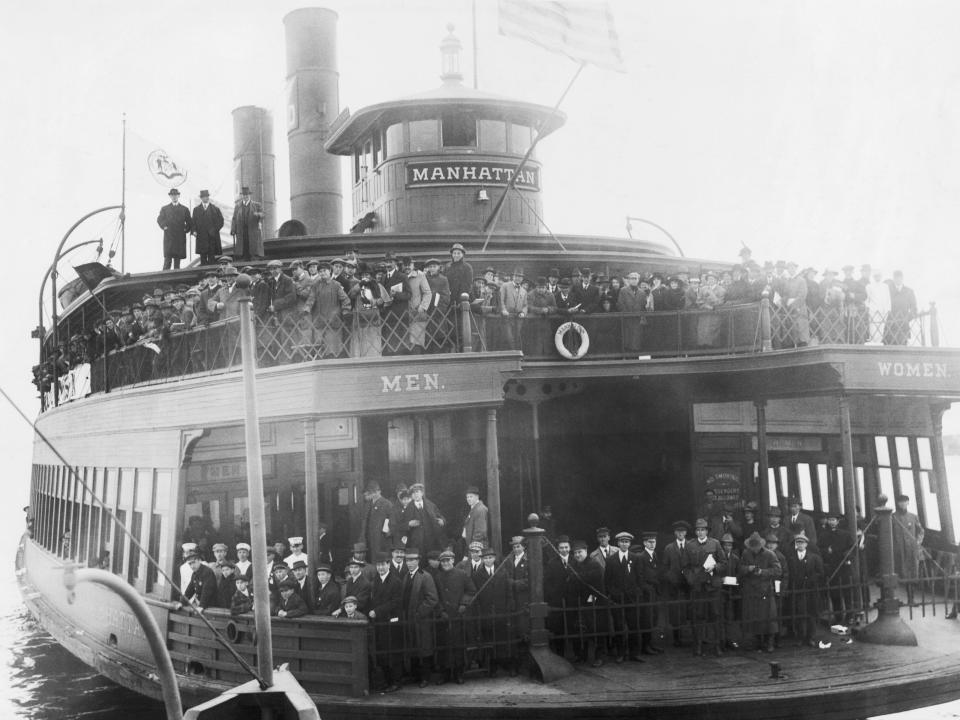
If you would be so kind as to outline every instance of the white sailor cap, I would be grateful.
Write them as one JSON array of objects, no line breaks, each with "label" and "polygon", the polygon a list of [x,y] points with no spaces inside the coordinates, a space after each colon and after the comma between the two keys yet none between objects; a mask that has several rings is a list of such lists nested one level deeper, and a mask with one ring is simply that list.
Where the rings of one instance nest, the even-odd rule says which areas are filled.
[{"label": "white sailor cap", "polygon": [[303,545],[303,536],[295,536],[290,538],[289,536],[288,541],[291,546],[296,545]]},{"label": "white sailor cap", "polygon": [[198,546],[197,543],[191,542],[187,542],[182,544],[182,550],[185,555],[192,552],[197,550]]},{"label": "white sailor cap", "polygon": [[236,544],[236,548],[237,550],[244,549],[248,551],[251,551],[251,545],[245,542],[241,542]]}]

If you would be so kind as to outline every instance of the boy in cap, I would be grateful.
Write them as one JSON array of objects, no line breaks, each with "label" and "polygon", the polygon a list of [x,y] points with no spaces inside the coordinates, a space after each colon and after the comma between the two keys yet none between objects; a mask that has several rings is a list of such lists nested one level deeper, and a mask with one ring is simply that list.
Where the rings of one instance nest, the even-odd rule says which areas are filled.
[{"label": "boy in cap", "polygon": [[297,591],[297,584],[295,580],[287,578],[279,586],[279,591],[280,595],[279,602],[274,606],[276,616],[291,619],[303,616],[307,614],[307,609],[302,599]]},{"label": "boy in cap", "polygon": [[226,560],[217,567],[217,596],[216,607],[228,609],[231,607],[233,596],[236,590],[236,586],[235,579],[236,577],[234,565],[228,560]]},{"label": "boy in cap", "polygon": [[231,616],[235,616],[253,611],[253,597],[249,588],[249,581],[247,577],[243,575],[237,575],[235,578],[235,591],[231,599],[230,610]]},{"label": "boy in cap", "polygon": [[333,579],[332,569],[329,564],[322,563],[316,568],[317,582],[315,590],[314,608],[313,612],[318,615],[329,616],[339,609],[341,596],[341,588]]},{"label": "boy in cap", "polygon": [[360,620],[364,622],[368,622],[367,617],[358,611],[358,600],[355,596],[349,595],[344,598],[341,604],[340,613],[337,617],[354,620]]},{"label": "boy in cap", "polygon": [[[342,597],[353,595],[357,601],[358,609],[364,614],[368,611],[368,607],[371,594],[371,584],[362,573],[363,561],[356,558],[351,558],[347,563],[347,574],[342,589]],[[338,616],[343,611],[339,610],[331,614]]]}]

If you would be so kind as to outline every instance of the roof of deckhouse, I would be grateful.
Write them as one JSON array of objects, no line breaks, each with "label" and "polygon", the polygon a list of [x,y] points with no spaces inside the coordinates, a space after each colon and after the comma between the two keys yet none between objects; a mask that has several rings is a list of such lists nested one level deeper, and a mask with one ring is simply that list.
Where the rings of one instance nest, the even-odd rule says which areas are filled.
[{"label": "roof of deckhouse", "polygon": [[353,153],[356,145],[372,127],[397,121],[433,117],[439,111],[451,108],[478,111],[478,117],[501,117],[529,123],[535,127],[541,127],[541,134],[545,136],[560,128],[565,122],[567,115],[546,106],[484,92],[453,82],[446,82],[439,87],[410,96],[368,106],[349,116],[335,129],[325,144],[326,151],[334,154],[349,155]]}]

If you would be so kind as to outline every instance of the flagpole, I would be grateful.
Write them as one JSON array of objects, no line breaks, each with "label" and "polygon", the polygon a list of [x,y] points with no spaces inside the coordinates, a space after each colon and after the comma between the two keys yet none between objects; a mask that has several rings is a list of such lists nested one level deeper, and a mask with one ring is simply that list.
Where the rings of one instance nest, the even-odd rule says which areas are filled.
[{"label": "flagpole", "polygon": [[478,90],[478,59],[477,36],[477,0],[472,0],[472,27],[473,73],[473,88]]},{"label": "flagpole", "polygon": [[487,233],[481,252],[484,252],[494,231],[505,200],[511,189],[513,189],[522,170],[542,136],[542,129],[548,119],[552,119],[558,112],[560,106],[588,62],[582,60],[574,74],[547,118],[543,120],[537,130],[537,134],[509,181],[504,191],[498,200],[490,216],[484,224],[484,229]]},{"label": "flagpole", "polygon": [[121,273],[125,273],[125,205],[126,183],[126,117],[125,112],[122,115],[122,181],[120,222],[121,242]]}]

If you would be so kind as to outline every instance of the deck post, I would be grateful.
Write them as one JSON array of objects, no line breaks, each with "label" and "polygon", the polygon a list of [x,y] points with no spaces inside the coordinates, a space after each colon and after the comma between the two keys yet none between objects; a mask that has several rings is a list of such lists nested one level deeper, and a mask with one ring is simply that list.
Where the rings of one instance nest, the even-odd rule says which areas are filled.
[{"label": "deck post", "polygon": [[[838,399],[838,412],[840,421],[843,475],[843,486],[842,490],[845,513],[846,528],[851,538],[856,539],[858,535],[858,519],[856,503],[856,479],[853,454],[853,447],[849,400],[847,395],[841,394]],[[852,577],[859,581],[861,577],[859,543],[857,543],[855,552],[851,556],[852,564],[851,569]]]},{"label": "deck post", "polygon": [[760,512],[765,517],[771,505],[769,490],[769,460],[767,446],[766,413],[766,399],[754,401],[757,417],[758,472]]},{"label": "deck post", "polygon": [[317,563],[317,550],[319,546],[319,494],[316,455],[316,426],[313,419],[303,420],[304,446],[305,512],[306,516],[305,530],[308,559],[308,578],[316,578],[315,572]]},{"label": "deck post", "polygon": [[946,404],[932,404],[930,409],[932,422],[931,453],[933,468],[933,479],[935,484],[937,501],[942,531],[948,543],[955,545],[957,541],[953,521],[952,508],[949,496],[949,486],[945,464],[942,434],[943,429],[942,422],[943,413],[950,407]]},{"label": "deck post", "polygon": [[502,548],[502,535],[500,489],[500,473],[499,464],[497,408],[488,408],[486,412],[487,419],[486,436],[486,460],[487,500],[490,517],[490,540],[492,549],[500,556]]},{"label": "deck post", "polygon": [[461,342],[462,352],[468,353],[473,351],[472,342],[472,334],[470,318],[470,312],[469,295],[466,293],[462,293],[459,299],[462,341]]},{"label": "deck post", "polygon": [[535,512],[541,512],[543,508],[542,499],[541,472],[540,441],[539,403],[536,399],[530,402],[532,414],[532,435],[533,445],[534,485],[533,487],[534,493]]},{"label": "deck post", "polygon": [[930,308],[929,312],[930,322],[930,343],[931,347],[939,347],[940,345],[937,308],[935,302],[930,302]]},{"label": "deck post", "polygon": [[425,438],[427,431],[425,418],[419,415],[414,417],[414,426],[415,430],[414,439],[414,483],[418,483],[426,486],[425,477],[426,473],[425,458]]},{"label": "deck post", "polygon": [[899,611],[901,603],[895,593],[899,582],[894,570],[892,520],[893,509],[887,505],[875,509],[878,526],[879,550],[881,569],[881,595],[877,605],[879,613],[877,619],[859,631],[856,636],[860,641],[886,645],[916,646],[918,643],[915,635],[902,619]]},{"label": "deck post", "polygon": [[530,590],[530,646],[529,651],[536,669],[544,683],[549,683],[567,676],[573,673],[573,668],[567,660],[554,653],[549,646],[550,633],[544,625],[550,608],[544,600],[543,585],[544,572],[543,559],[543,544],[546,538],[545,530],[537,526],[540,517],[532,513],[528,518],[530,526],[523,531],[527,541],[529,592]]},{"label": "deck post", "polygon": [[[262,472],[261,443],[256,394],[256,344],[252,312],[252,297],[244,297],[239,302],[240,317],[242,375],[245,412],[245,441],[250,518],[251,550],[253,568],[263,568],[267,567],[266,546],[266,518]],[[273,649],[269,603],[260,601],[254,604],[254,611],[257,645],[257,664],[262,686],[269,687],[273,685]],[[263,572],[253,572],[253,593],[255,598],[269,598],[268,578]]]},{"label": "deck post", "polygon": [[771,314],[771,309],[769,297],[769,293],[765,290],[762,294],[760,309],[761,352],[767,352],[772,351],[772,337]]}]

